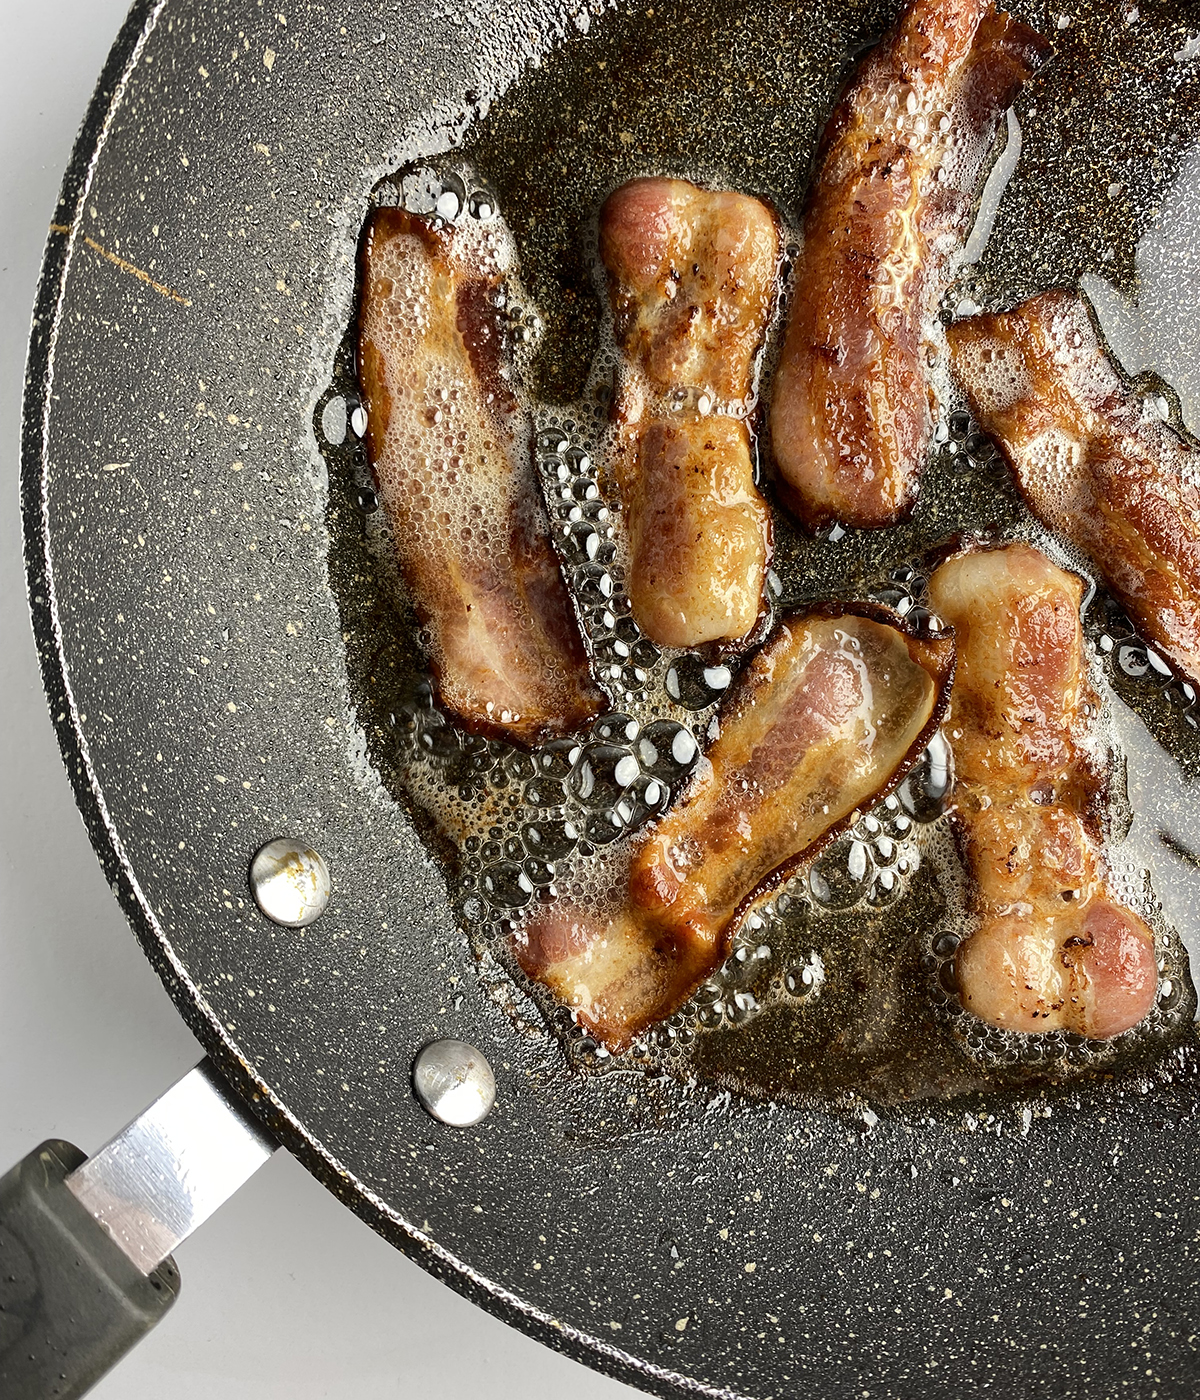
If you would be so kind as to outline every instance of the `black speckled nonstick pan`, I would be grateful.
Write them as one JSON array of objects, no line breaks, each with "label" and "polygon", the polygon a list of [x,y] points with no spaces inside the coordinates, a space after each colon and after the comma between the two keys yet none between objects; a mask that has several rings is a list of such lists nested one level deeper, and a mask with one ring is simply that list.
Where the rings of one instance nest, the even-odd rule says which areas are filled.
[{"label": "black speckled nonstick pan", "polygon": [[[563,356],[544,365],[544,392],[566,398],[594,343],[597,316],[584,227],[600,198],[629,174],[668,168],[769,193],[795,221],[821,121],[853,55],[894,17],[895,4],[578,3],[375,0],[259,6],[240,0],[138,0],[112,52],[67,174],[38,295],[24,423],[24,508],[33,617],[58,736],[92,840],[149,959],[227,1080],[313,1173],[394,1245],[480,1305],[553,1347],[652,1393],[756,1397],[1193,1396],[1200,1379],[1198,1048],[1190,1026],[1151,1064],[1115,1077],[877,1106],[842,1095],[800,1107],[629,1070],[580,1075],[536,1013],[514,1018],[483,985],[440,865],[380,767],[371,701],[363,697],[343,576],[356,529],[314,430],[353,311],[356,244],[373,188],[407,163],[463,147],[494,183]],[[1097,4],[1017,7],[1056,41],[1056,57],[1021,100],[1026,149],[995,226],[981,281],[1019,293],[1097,273],[1135,289],[1135,249],[1199,133],[1196,62],[1185,56],[1200,8],[1143,0],[1142,9]],[[267,923],[246,890],[250,855],[282,833],[311,840],[331,868],[335,895],[325,916],[303,931]],[[410,1073],[419,1046],[450,1035],[482,1048],[499,1082],[496,1108],[479,1127],[457,1131],[432,1122],[413,1097]],[[955,523],[943,515],[886,545],[903,556]],[[803,592],[802,540],[781,537],[781,570]]]}]

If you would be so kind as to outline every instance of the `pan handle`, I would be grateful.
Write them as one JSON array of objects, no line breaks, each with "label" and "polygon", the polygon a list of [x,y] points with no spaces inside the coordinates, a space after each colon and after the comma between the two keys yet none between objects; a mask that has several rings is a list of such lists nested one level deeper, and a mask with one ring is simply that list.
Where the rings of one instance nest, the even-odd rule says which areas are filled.
[{"label": "pan handle", "polygon": [[71,1400],[84,1394],[167,1313],[179,1293],[180,1277],[170,1252],[276,1151],[277,1143],[232,1095],[208,1061],[202,1062],[90,1159],[68,1141],[47,1140],[0,1179],[0,1396],[8,1400]]},{"label": "pan handle", "polygon": [[181,1279],[170,1255],[148,1275],[142,1273],[66,1184],[68,1175],[87,1160],[79,1149],[63,1140],[46,1141],[0,1179],[0,1394],[13,1400],[69,1400],[86,1392],[167,1313],[178,1293]]}]

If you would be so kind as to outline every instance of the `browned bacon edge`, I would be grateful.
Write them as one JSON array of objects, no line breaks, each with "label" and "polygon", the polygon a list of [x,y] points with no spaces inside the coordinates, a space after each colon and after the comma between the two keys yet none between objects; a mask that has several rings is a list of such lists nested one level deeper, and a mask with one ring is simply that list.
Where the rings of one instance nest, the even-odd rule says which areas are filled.
[{"label": "browned bacon edge", "polygon": [[[615,338],[624,360],[611,413],[619,430],[617,456],[609,477],[629,516],[631,552],[629,590],[636,622],[658,644],[685,647],[715,658],[745,653],[765,641],[775,619],[765,583],[774,547],[774,517],[752,481],[760,402],[746,416],[727,420],[722,403],[731,396],[743,399],[756,390],[761,354],[778,298],[779,216],[763,198],[668,176],[643,176],[624,183],[608,196],[599,213],[599,257],[605,270]],[[756,566],[749,538],[756,535],[761,554],[756,616],[747,628],[701,639],[694,615],[690,629],[663,628],[653,608],[646,608],[638,575],[665,568],[666,558],[655,550],[664,540],[634,524],[663,503],[656,450],[664,431],[691,445],[691,432],[711,420],[690,410],[663,408],[671,391],[705,391],[717,399],[712,418],[724,422],[722,433],[735,421],[744,440],[736,445],[726,438],[719,461],[743,461],[749,494],[732,547],[746,571]],[[692,243],[678,250],[697,277],[714,257],[710,225],[719,221],[713,206],[743,206],[768,219],[773,232],[772,278],[758,316],[746,314],[757,299],[744,300],[746,264],[734,263],[720,289],[709,298],[700,298],[688,275],[675,279],[679,295],[658,305],[651,267],[661,271],[680,225],[672,221],[675,214],[694,236]],[[691,344],[708,368],[696,381],[666,377],[663,360]],[[721,333],[710,324],[708,335],[697,336],[695,328],[727,300],[739,315],[721,320],[727,339],[723,346],[711,338]],[[710,516],[727,507],[709,483],[696,514]],[[700,215],[674,207],[678,188],[686,190],[693,204],[714,201]],[[674,601],[698,575],[683,573],[666,591]],[[698,531],[701,522],[688,514],[687,491],[674,503],[680,516]],[[639,382],[630,402],[623,379]],[[689,467],[704,460],[690,452],[685,459]],[[708,230],[706,239],[698,237],[697,225]]]},{"label": "browned bacon edge", "polygon": [[[822,137],[804,221],[804,246],[794,272],[796,293],[771,395],[770,425],[781,499],[809,530],[834,521],[861,528],[887,527],[911,511],[933,428],[923,326],[944,290],[953,254],[961,247],[970,226],[989,136],[1019,88],[1049,51],[1045,39],[986,0],[913,0],[890,32],[868,53],[838,102]],[[907,85],[949,116],[952,135],[972,143],[975,156],[957,155],[937,182],[933,174],[949,156],[933,137],[901,134],[878,113],[889,88]]]},{"label": "browned bacon edge", "polygon": [[[1200,453],[1165,424],[1145,422],[1139,397],[1129,388],[1108,356],[1085,302],[1073,292],[1049,291],[1029,299],[1011,311],[971,317],[947,328],[954,366],[979,424],[996,438],[1028,507],[1044,524],[1082,549],[1142,632],[1194,685],[1200,683]],[[990,341],[1020,354],[1029,382],[1027,390],[1005,407],[988,410],[961,367],[966,351]],[[1053,477],[1033,461],[1019,439],[1029,440],[1054,425],[1084,444],[1083,455]],[[1195,475],[1190,482],[1184,476],[1185,462]]]}]

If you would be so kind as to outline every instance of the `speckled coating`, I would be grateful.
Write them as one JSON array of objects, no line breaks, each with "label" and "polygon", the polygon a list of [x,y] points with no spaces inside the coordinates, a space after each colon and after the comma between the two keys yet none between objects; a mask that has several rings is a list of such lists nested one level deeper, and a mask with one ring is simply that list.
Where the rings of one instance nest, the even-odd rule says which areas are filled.
[{"label": "speckled coating", "polygon": [[[733,1100],[628,1073],[576,1079],[542,1029],[521,1031],[482,990],[438,868],[405,815],[373,775],[350,701],[338,610],[327,579],[326,478],[310,423],[351,309],[354,235],[375,181],[414,153],[456,141],[481,93],[501,91],[531,56],[587,28],[586,19],[538,2],[446,14],[427,5],[257,6],[232,0],[141,0],[118,38],[76,150],[50,237],[34,326],[24,430],[24,502],[32,609],[55,724],[91,837],[142,944],[184,1015],[234,1085],[310,1169],[390,1241],[469,1297],[549,1344],[653,1393],[755,1396],[1192,1396],[1200,1379],[1196,1050],[1190,1039],[1155,1076],[1019,1100],[1009,1096],[910,1111],[802,1111]],[[480,1046],[497,1074],[498,1106],[480,1126],[459,1132],[431,1122],[412,1097],[409,1069],[419,1046],[445,1035]],[[263,920],[245,887],[250,854],[280,833],[311,840],[328,861],[335,889],[328,914],[303,931]]]}]

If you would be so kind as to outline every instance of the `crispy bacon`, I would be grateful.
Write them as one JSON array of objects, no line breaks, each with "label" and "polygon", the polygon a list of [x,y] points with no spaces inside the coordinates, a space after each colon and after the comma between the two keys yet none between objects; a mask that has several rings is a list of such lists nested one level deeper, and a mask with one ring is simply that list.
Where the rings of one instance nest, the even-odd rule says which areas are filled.
[{"label": "crispy bacon", "polygon": [[627,513],[630,549],[628,588],[634,617],[643,633],[664,646],[693,647],[709,641],[732,643],[753,632],[763,606],[763,586],[769,555],[770,515],[754,484],[748,428],[743,421],[720,417],[678,414],[646,421],[633,430],[636,440],[617,456],[615,476]]},{"label": "crispy bacon", "polygon": [[516,934],[515,951],[526,974],[547,984],[612,1049],[621,1049],[643,1028],[673,1010],[720,961],[742,910],[787,876],[858,809],[879,796],[901,778],[924,747],[940,715],[954,664],[950,640],[917,641],[872,614],[815,614],[788,620],[741,674],[721,716],[721,730],[692,786],[634,851],[625,900],[611,914],[561,902],[537,914]]},{"label": "crispy bacon", "polygon": [[958,665],[947,722],[956,768],[955,821],[973,879],[973,910],[979,922],[956,958],[962,1005],[985,1021],[1006,1029],[1031,1032],[1065,1029],[1095,1039],[1108,1039],[1139,1023],[1152,1007],[1158,983],[1154,937],[1147,924],[1114,893],[1095,812],[1107,786],[1108,760],[1096,751],[1095,720],[1099,704],[1088,683],[1080,618],[1082,582],[1025,543],[957,555],[940,566],[929,583],[932,607],[956,629]]},{"label": "crispy bacon", "polygon": [[911,509],[931,438],[932,410],[928,371],[936,309],[971,224],[979,180],[1002,115],[1048,48],[1040,36],[985,0],[913,0],[894,29],[867,57],[828,123],[805,217],[803,249],[795,269],[792,306],[771,404],[771,437],[786,500],[809,528],[834,520],[863,528],[889,525]]},{"label": "crispy bacon", "polygon": [[1143,634],[1191,680],[1200,684],[1200,455],[1162,423],[1148,419],[1143,400],[1127,389],[1104,352],[1083,302],[1074,295],[1058,292],[1036,297],[1009,313],[971,318],[948,328],[954,369],[982,426],[997,439],[1032,510],[1043,522],[1086,553]]},{"label": "crispy bacon", "polygon": [[771,543],[770,514],[754,482],[749,419],[755,403],[756,360],[773,306],[778,266],[778,237],[773,215],[762,203],[742,194],[702,190],[682,179],[637,179],[610,195],[601,213],[600,248],[608,275],[617,341],[625,356],[615,411],[620,426],[614,483],[627,514],[631,560],[629,591],[635,619],[647,636],[664,645],[683,647],[740,641],[753,631],[763,606],[763,587]]},{"label": "crispy bacon", "polygon": [[448,225],[395,209],[380,209],[372,218],[364,245],[358,352],[359,377],[367,410],[370,457],[416,614],[429,633],[431,659],[442,704],[475,729],[527,742],[574,730],[600,712],[604,697],[591,677],[571,602],[550,542],[545,506],[534,474],[530,424],[511,389],[502,357],[502,330],[494,299],[505,272],[494,252]]}]

